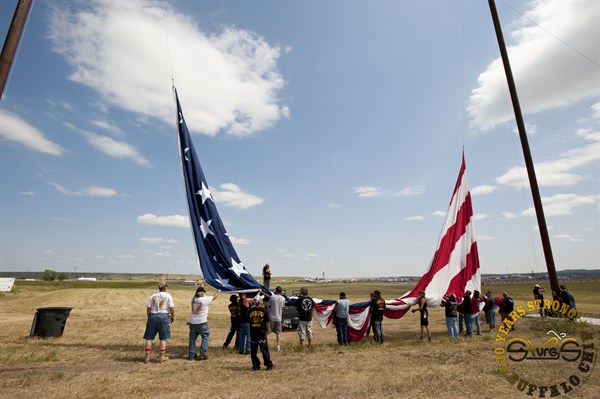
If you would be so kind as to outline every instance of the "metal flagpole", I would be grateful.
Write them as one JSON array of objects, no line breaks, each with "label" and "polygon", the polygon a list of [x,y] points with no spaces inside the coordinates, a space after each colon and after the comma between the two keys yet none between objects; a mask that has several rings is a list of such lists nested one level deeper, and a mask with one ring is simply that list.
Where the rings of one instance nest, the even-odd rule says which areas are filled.
[{"label": "metal flagpole", "polygon": [[31,0],[19,0],[8,31],[0,56],[0,97],[1,99],[8,76],[20,39],[29,11],[31,3]]},{"label": "metal flagpole", "polygon": [[525,127],[514,80],[507,52],[497,11],[494,0],[488,0],[491,13],[501,54],[514,111],[524,155],[524,158],[529,179],[535,209],[543,247],[550,284],[553,291],[558,294],[560,290],[545,218],[540,194]]}]

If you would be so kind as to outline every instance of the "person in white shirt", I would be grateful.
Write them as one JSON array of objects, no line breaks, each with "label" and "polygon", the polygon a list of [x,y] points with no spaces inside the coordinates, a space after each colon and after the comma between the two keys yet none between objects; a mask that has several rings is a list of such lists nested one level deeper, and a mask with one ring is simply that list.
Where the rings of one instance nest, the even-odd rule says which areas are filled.
[{"label": "person in white shirt", "polygon": [[[208,360],[207,352],[210,333],[208,322],[209,305],[218,297],[221,291],[217,290],[214,295],[209,297],[205,296],[206,291],[204,287],[198,287],[191,302],[191,312],[189,324],[189,360]],[[196,342],[198,336],[201,336],[201,342],[199,354],[196,354]]]},{"label": "person in white shirt", "polygon": [[169,286],[165,283],[160,283],[158,286],[159,291],[150,296],[147,302],[147,318],[146,329],[143,337],[146,341],[145,348],[145,354],[144,363],[149,363],[150,361],[152,342],[158,333],[160,344],[160,353],[159,362],[162,363],[169,359],[166,355],[166,340],[170,338],[170,322],[174,321],[175,314],[174,307],[174,302],[172,296],[166,292]]},{"label": "person in white shirt", "polygon": [[285,299],[282,295],[283,289],[281,286],[277,286],[274,295],[269,299],[268,304],[268,308],[271,330],[276,336],[276,351],[279,352],[280,350],[280,335],[282,331],[282,324],[281,326],[283,308],[285,304]]},{"label": "person in white shirt", "polygon": [[349,307],[350,303],[346,296],[345,292],[341,292],[339,295],[339,299],[337,302],[336,311],[336,328],[338,344],[341,346],[348,346],[348,325]]}]

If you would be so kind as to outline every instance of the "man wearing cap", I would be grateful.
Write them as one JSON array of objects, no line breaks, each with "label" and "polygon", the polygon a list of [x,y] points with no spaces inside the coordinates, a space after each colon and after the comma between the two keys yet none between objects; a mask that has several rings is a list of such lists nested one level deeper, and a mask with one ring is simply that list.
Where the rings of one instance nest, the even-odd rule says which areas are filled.
[{"label": "man wearing cap", "polygon": [[280,350],[280,335],[282,331],[282,324],[281,326],[283,308],[285,304],[285,299],[282,294],[283,290],[282,286],[277,286],[275,290],[275,294],[269,299],[268,312],[270,321],[271,331],[275,333],[276,337],[276,351],[279,352]]},{"label": "man wearing cap", "polygon": [[[191,312],[189,324],[189,360],[208,360],[207,351],[210,332],[207,320],[209,310],[209,306],[219,295],[221,291],[217,290],[213,296],[209,297],[205,296],[206,291],[203,286],[197,288],[194,296],[191,302]],[[201,342],[199,354],[196,354],[196,341],[198,336],[201,336]]]},{"label": "man wearing cap", "polygon": [[383,344],[384,337],[383,336],[383,327],[382,325],[384,313],[386,306],[385,300],[381,296],[380,290],[375,290],[370,304],[371,315],[374,338],[376,343]]},{"label": "man wearing cap", "polygon": [[159,362],[162,363],[169,359],[166,355],[166,340],[170,338],[170,322],[173,322],[175,314],[174,307],[174,302],[172,296],[166,292],[169,286],[165,283],[160,283],[158,286],[159,291],[150,296],[147,302],[147,318],[146,329],[143,337],[146,341],[145,346],[145,354],[144,363],[149,363],[152,343],[157,334],[159,335],[160,345],[160,351]]},{"label": "man wearing cap", "polygon": [[538,284],[534,284],[533,292],[534,300],[539,300],[540,306],[540,317],[544,317],[548,315],[548,309],[544,309],[543,307],[544,297],[542,293],[546,290],[545,289],[542,285]]}]

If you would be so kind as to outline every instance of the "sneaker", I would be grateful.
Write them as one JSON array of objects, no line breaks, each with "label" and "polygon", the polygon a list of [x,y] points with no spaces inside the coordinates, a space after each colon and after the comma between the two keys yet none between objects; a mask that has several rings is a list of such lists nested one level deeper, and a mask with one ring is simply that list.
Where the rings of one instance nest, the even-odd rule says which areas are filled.
[{"label": "sneaker", "polygon": [[274,366],[275,365],[269,365],[271,366],[267,366],[266,369],[267,370],[273,370]]},{"label": "sneaker", "polygon": [[261,368],[259,367],[257,367],[253,366],[252,369],[252,371],[257,371]]},{"label": "sneaker", "polygon": [[168,361],[169,359],[169,357],[163,354],[160,354],[159,361],[159,363],[163,363]]},{"label": "sneaker", "polygon": [[280,352],[280,347],[279,344],[276,348],[276,352]]},{"label": "sneaker", "polygon": [[148,353],[145,353],[144,363],[147,364],[150,362],[150,356],[151,356],[150,352],[146,352]]},{"label": "sneaker", "polygon": [[208,356],[204,354],[201,354],[196,358],[201,361],[206,360],[208,360]]}]

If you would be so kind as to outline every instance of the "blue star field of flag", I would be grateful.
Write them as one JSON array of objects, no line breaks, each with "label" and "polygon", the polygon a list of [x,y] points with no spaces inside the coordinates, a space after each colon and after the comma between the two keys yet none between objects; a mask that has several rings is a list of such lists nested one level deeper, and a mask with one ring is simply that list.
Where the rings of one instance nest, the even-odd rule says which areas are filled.
[{"label": "blue star field of flag", "polygon": [[239,291],[260,289],[267,293],[267,289],[260,285],[246,269],[239,258],[233,246],[219,215],[190,136],[180,104],[176,89],[173,87],[177,105],[178,119],[179,147],[191,225],[193,232],[201,272],[207,284],[216,289],[224,291]]}]

